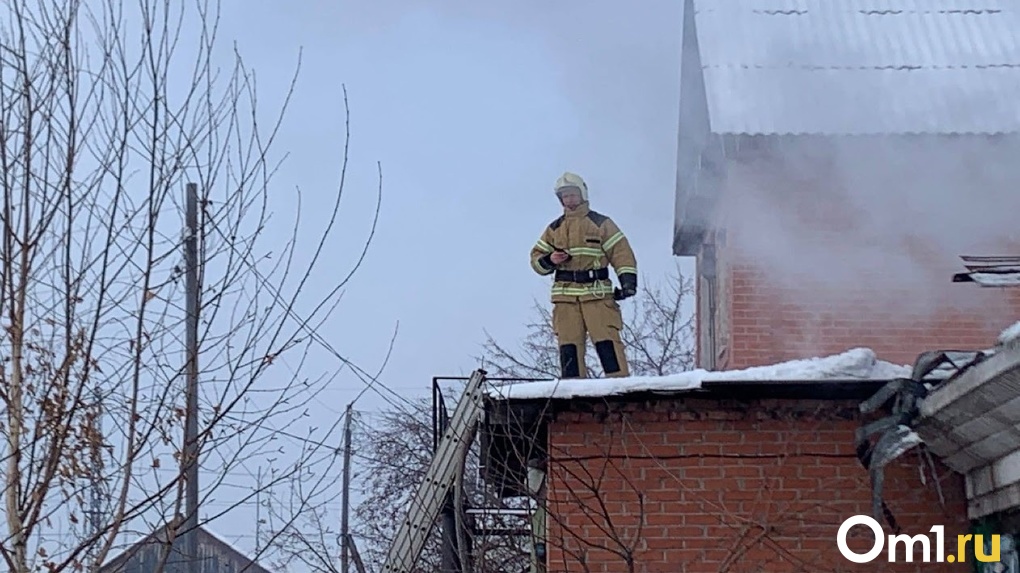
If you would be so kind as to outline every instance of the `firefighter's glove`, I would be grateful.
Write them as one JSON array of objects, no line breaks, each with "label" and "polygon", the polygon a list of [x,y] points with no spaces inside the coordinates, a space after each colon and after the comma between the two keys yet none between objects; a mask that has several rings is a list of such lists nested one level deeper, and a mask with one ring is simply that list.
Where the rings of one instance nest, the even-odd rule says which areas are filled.
[{"label": "firefighter's glove", "polygon": [[636,274],[630,273],[625,273],[619,276],[621,287],[614,290],[614,300],[623,300],[635,296],[637,291],[637,278]]}]

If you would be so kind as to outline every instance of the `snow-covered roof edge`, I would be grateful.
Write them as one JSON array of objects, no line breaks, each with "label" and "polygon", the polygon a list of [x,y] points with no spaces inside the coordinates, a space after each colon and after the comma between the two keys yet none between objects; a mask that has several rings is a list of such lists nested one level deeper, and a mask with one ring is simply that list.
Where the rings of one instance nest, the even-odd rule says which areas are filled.
[{"label": "snow-covered roof edge", "polygon": [[795,360],[769,365],[736,370],[714,371],[699,369],[666,376],[635,376],[624,378],[580,379],[555,379],[544,381],[514,383],[491,387],[487,391],[491,398],[507,400],[590,398],[617,396],[639,392],[679,392],[699,390],[704,382],[726,381],[741,382],[773,381],[778,382],[809,381],[887,380],[911,377],[912,367],[878,360],[875,352],[868,348],[854,348],[842,353],[829,356]]},{"label": "snow-covered roof edge", "polygon": [[1015,323],[1003,330],[998,338],[998,343],[1003,346],[1011,345],[1020,343],[1020,321],[1015,322]]}]

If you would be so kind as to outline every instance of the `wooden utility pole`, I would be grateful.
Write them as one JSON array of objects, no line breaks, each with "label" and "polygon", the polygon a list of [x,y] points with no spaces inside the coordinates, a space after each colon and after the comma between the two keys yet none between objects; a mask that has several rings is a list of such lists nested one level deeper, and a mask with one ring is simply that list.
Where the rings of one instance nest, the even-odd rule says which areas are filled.
[{"label": "wooden utility pole", "polygon": [[261,472],[261,466],[258,466],[256,478],[256,494],[255,492],[256,510],[255,537],[255,555],[260,555],[261,545],[261,495],[262,491]]},{"label": "wooden utility pole", "polygon": [[196,183],[187,183],[186,190],[185,238],[184,242],[186,274],[185,280],[186,302],[186,410],[183,471],[186,482],[184,528],[182,535],[183,560],[186,564],[184,569],[190,573],[199,573],[201,569],[199,559],[197,541],[199,494],[198,476],[199,472],[197,435],[198,431],[198,372],[199,274],[198,247],[198,189]]},{"label": "wooden utility pole", "polygon": [[351,446],[352,436],[351,425],[353,409],[353,402],[346,407],[344,429],[344,459],[342,485],[341,545],[341,573],[349,573],[349,564],[350,560],[349,553],[350,536],[349,529],[349,498],[350,480]]}]

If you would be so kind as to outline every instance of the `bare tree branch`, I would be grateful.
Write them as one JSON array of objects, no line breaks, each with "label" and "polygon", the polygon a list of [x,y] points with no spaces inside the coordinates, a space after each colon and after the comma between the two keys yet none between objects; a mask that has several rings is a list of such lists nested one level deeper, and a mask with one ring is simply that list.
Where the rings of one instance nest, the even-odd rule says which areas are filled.
[{"label": "bare tree branch", "polygon": [[[634,304],[624,304],[624,329],[621,334],[630,365],[631,375],[663,375],[690,370],[694,365],[694,317],[687,307],[693,296],[694,288],[692,279],[683,276],[678,264],[674,271],[665,277],[663,286],[652,284],[645,278]],[[535,301],[533,308],[535,317],[526,324],[528,334],[516,347],[499,342],[487,333],[481,356],[477,357],[493,377],[557,378],[560,374],[558,347],[552,327],[550,305]],[[604,376],[592,344],[588,339],[585,359],[589,375],[594,378]]]},{"label": "bare tree branch", "polygon": [[[4,518],[0,555],[11,572],[96,570],[119,544],[168,526],[162,552],[181,532],[184,485],[180,470],[184,423],[182,244],[186,233],[198,233],[200,278],[201,494],[217,510],[202,512],[200,524],[246,506],[267,491],[289,491],[289,514],[277,516],[291,524],[327,500],[337,460],[331,437],[339,424],[319,427],[309,412],[337,375],[308,375],[305,363],[324,342],[315,331],[331,316],[351,275],[358,269],[374,234],[380,203],[372,217],[372,229],[348,275],[324,292],[312,292],[311,285],[325,282],[316,271],[334,235],[347,174],[347,140],[337,166],[340,184],[329,202],[316,193],[313,221],[301,220],[301,192],[283,194],[298,199],[293,225],[272,223],[277,160],[271,155],[298,76],[284,87],[281,109],[267,120],[259,106],[255,76],[235,50],[231,68],[219,70],[217,41],[219,6],[215,0],[138,0],[134,4],[110,0],[5,0],[0,3],[0,188],[2,192],[0,243],[0,424]],[[199,229],[182,229],[181,200],[186,182],[197,182],[201,193]],[[256,484],[251,466],[258,462],[275,468],[267,482]],[[305,436],[300,448],[283,447],[280,428]],[[298,238],[316,227],[320,218],[325,223],[310,247]],[[335,252],[330,253],[329,276],[335,277]]]}]

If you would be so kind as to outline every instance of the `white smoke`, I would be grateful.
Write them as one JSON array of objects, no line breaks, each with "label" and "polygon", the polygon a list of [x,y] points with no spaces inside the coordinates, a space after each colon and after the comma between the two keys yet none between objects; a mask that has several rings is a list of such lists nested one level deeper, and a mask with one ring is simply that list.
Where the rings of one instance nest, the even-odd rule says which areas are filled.
[{"label": "white smoke", "polygon": [[[728,231],[728,243],[782,287],[780,303],[813,310],[796,318],[807,327],[798,334],[799,353],[814,353],[822,326],[832,326],[831,315],[848,312],[874,319],[875,329],[930,320],[955,312],[981,320],[992,333],[1016,319],[1005,292],[950,282],[953,274],[964,270],[960,255],[1020,255],[1020,136],[944,134],[956,128],[1019,130],[1020,110],[1014,94],[1020,89],[1018,70],[946,69],[946,64],[1020,64],[1020,17],[1016,14],[923,14],[923,18],[1009,18],[1018,25],[999,28],[1004,37],[982,38],[986,51],[935,36],[931,41],[944,62],[925,61],[926,50],[896,51],[902,39],[881,37],[910,32],[896,26],[921,20],[907,12],[865,14],[857,11],[840,14],[815,2],[803,2],[806,13],[740,16],[735,5],[702,19],[708,26],[717,16],[741,38],[739,25],[754,17],[759,33],[774,18],[773,32],[743,43],[725,40],[706,55],[723,67],[709,72],[726,80],[724,107],[767,129],[796,132],[812,129],[831,133],[764,138],[769,149],[760,158],[730,168],[726,176],[725,211],[718,214]],[[935,135],[898,134],[894,132],[927,130]],[[702,28],[699,32],[708,39],[719,33]],[[749,69],[727,70],[725,66],[739,63]],[[740,52],[746,44],[758,51]]]}]

